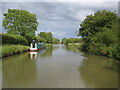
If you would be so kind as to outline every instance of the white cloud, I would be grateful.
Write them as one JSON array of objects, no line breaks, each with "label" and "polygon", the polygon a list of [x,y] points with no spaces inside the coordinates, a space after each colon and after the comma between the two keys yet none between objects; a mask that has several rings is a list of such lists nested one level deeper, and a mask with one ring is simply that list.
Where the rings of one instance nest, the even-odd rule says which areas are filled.
[{"label": "white cloud", "polygon": [[94,11],[87,9],[89,10],[80,10],[80,12],[78,12],[75,16],[78,20],[83,21],[84,21],[84,20],[88,14],[89,15],[90,15],[94,13]]},{"label": "white cloud", "polygon": [[[38,30],[37,33],[42,32],[52,32],[55,37],[60,39],[66,37],[64,38],[75,37],[77,36],[76,30],[78,32],[80,23],[84,20],[85,16],[89,15],[99,10],[108,10],[113,11],[117,9],[117,3],[111,3],[101,2],[91,3],[93,2],[87,3],[83,2],[75,3],[77,2],[72,3],[68,2],[25,2],[27,3],[23,2],[4,2],[2,3],[3,9],[3,14],[5,11],[6,13],[8,8],[13,8],[26,10],[32,12],[30,13],[35,13],[39,22]],[[16,0],[12,0],[14,1]]]},{"label": "white cloud", "polygon": [[58,31],[56,32],[52,32],[53,36],[58,37],[62,37],[67,35],[67,32],[62,32]]},{"label": "white cloud", "polygon": [[[0,12],[0,33],[2,33],[2,12]],[[0,3],[0,11],[2,11],[2,3]]]},{"label": "white cloud", "polygon": [[120,0],[2,0],[2,2],[118,2]]}]

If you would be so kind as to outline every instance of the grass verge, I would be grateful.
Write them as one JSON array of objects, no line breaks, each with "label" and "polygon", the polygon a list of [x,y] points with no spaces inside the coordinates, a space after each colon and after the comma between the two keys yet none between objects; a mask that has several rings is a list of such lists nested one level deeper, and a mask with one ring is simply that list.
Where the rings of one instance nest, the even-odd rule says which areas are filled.
[{"label": "grass verge", "polygon": [[46,43],[46,46],[51,46],[53,44]]},{"label": "grass verge", "polygon": [[68,43],[68,46],[72,46],[77,48],[80,49],[81,49],[81,48],[83,44],[84,43]]},{"label": "grass verge", "polygon": [[16,54],[23,52],[28,51],[29,47],[28,46],[18,45],[2,45],[4,46],[0,46],[0,50],[2,50],[0,53],[0,57],[5,57]]}]

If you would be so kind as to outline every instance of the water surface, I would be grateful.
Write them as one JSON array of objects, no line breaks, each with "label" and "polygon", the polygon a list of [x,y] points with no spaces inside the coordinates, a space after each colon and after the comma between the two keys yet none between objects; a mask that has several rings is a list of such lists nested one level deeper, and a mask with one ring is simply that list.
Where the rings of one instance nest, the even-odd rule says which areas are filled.
[{"label": "water surface", "polygon": [[2,60],[0,58],[0,89],[2,89]]},{"label": "water surface", "polygon": [[116,61],[102,56],[98,56],[84,53],[85,52],[82,52],[77,49],[72,49],[68,47],[66,47],[62,45],[56,45],[54,46],[50,46],[45,49],[38,52],[28,52],[16,55],[11,56],[3,59],[3,65],[2,63],[3,73],[3,88],[117,88],[118,86],[118,73],[115,71],[111,69],[111,65],[116,63]]}]

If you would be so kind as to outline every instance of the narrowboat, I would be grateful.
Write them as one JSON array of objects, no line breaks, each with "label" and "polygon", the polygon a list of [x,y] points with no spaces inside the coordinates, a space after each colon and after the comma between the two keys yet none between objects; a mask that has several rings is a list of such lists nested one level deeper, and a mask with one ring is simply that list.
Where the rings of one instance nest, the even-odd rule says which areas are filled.
[{"label": "narrowboat", "polygon": [[45,49],[46,48],[46,44],[44,43],[33,43],[35,42],[31,43],[30,47],[30,51],[36,51],[40,49]]}]

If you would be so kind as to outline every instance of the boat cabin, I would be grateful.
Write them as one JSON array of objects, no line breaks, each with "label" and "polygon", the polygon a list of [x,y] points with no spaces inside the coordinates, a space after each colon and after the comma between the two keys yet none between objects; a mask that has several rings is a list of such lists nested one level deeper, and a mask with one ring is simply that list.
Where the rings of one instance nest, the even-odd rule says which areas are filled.
[{"label": "boat cabin", "polygon": [[46,44],[44,43],[38,43],[34,41],[30,44],[30,50],[31,50],[35,51],[33,50],[45,49],[46,48]]}]

